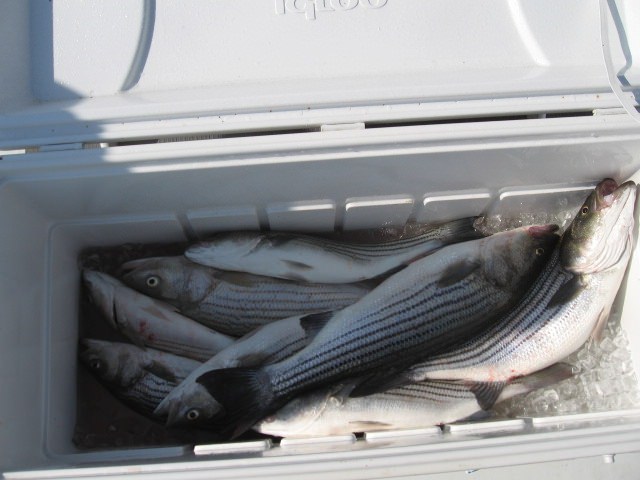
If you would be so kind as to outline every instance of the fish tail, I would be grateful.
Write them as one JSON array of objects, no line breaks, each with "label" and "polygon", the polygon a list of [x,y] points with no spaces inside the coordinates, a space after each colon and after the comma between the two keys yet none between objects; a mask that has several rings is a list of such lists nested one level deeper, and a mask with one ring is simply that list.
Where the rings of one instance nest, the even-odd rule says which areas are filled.
[{"label": "fish tail", "polygon": [[483,237],[482,233],[476,229],[475,224],[479,217],[467,217],[455,220],[446,223],[441,226],[441,239],[444,244],[456,243],[463,241],[477,239]]},{"label": "fish tail", "polygon": [[277,402],[272,390],[269,376],[264,370],[257,368],[230,368],[209,371],[197,378],[196,382],[204,386],[215,400],[223,407],[220,412],[212,421],[212,426],[220,433],[232,439],[247,431],[255,424],[279,407],[282,402]]}]

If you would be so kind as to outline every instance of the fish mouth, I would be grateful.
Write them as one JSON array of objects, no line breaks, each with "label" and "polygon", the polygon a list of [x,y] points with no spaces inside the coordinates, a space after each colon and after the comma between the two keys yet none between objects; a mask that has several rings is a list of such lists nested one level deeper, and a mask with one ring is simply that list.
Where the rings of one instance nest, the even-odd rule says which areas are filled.
[{"label": "fish mouth", "polygon": [[109,343],[104,341],[92,339],[84,338],[79,340],[79,350],[78,350],[81,355],[89,350],[96,350],[104,347],[109,345]]},{"label": "fish mouth", "polygon": [[[634,215],[637,186],[632,180],[619,185],[612,179],[605,179],[597,185],[591,198],[587,200],[584,213],[588,212],[589,205],[593,210],[593,215],[584,219],[584,223],[578,223],[575,235],[573,224],[567,234],[567,242],[561,254],[561,261],[564,269],[575,274],[581,274],[598,272],[606,270],[618,264],[621,259],[628,255],[633,243],[633,235]],[[578,217],[573,222],[580,222]]]},{"label": "fish mouth", "polygon": [[104,273],[92,270],[83,270],[82,275],[84,284],[88,290],[90,298],[98,307],[101,311],[104,317],[111,323],[114,328],[118,328],[118,318],[116,308],[116,300],[123,290],[122,285],[118,280]]},{"label": "fish mouth", "polygon": [[176,400],[172,399],[166,396],[155,409],[153,413],[155,415],[162,417],[168,416]]},{"label": "fish mouth", "polygon": [[142,259],[132,260],[124,263],[119,267],[117,273],[119,277],[121,277],[134,271],[140,267],[148,264],[149,259],[144,258]]},{"label": "fish mouth", "polygon": [[197,244],[190,247],[185,251],[184,256],[188,259],[197,263],[200,260],[202,260],[206,253],[207,249],[206,245],[202,244]]},{"label": "fish mouth", "polygon": [[[627,181],[611,191],[611,184],[599,188],[603,182],[597,186],[596,203],[596,208],[598,212],[603,212],[607,221],[611,223],[611,227],[616,222],[623,212],[627,211],[629,207],[629,203],[635,201],[635,196],[637,189],[636,184],[632,181]],[[633,209],[628,210],[632,211]]]}]

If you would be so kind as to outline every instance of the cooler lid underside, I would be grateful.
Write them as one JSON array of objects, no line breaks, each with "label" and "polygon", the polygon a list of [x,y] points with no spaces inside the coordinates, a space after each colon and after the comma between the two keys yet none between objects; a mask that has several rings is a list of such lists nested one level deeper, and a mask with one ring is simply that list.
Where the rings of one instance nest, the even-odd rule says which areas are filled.
[{"label": "cooler lid underside", "polygon": [[[501,2],[470,0],[218,0],[214,2],[173,2],[161,0],[137,0],[115,6],[107,1],[56,1],[48,2],[17,2],[2,6],[0,58],[4,66],[0,78],[0,145],[21,144],[16,137],[25,137],[24,145],[30,144],[28,128],[48,129],[54,141],[60,125],[77,124],[79,134],[88,124],[116,123],[219,115],[291,111],[293,116],[310,109],[509,98],[610,92],[602,55],[598,1],[510,0]],[[612,42],[615,65],[624,66],[629,83],[640,84],[640,70],[629,63],[634,45],[640,55],[639,31],[616,29],[638,15],[638,7],[622,0],[613,10],[619,21],[610,20],[613,35],[622,30],[625,39]]]}]

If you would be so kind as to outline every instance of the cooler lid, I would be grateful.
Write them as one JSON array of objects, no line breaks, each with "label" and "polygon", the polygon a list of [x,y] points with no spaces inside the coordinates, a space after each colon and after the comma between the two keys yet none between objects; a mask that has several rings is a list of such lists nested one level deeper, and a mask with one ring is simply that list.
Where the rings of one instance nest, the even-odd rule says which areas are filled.
[{"label": "cooler lid", "polygon": [[[603,93],[612,92],[602,52],[598,0],[506,0],[502,2],[475,0],[221,0],[214,2],[151,0],[121,2],[55,0],[48,2],[1,2],[0,16],[0,149],[15,148],[79,141],[84,142],[143,136],[130,126],[144,123],[272,113],[289,116],[289,126],[307,110],[359,108],[365,122],[368,107],[382,108],[397,105],[421,105],[438,103]],[[640,29],[628,26],[640,24],[640,4],[632,0],[608,1],[612,65],[623,68],[626,83],[631,86],[640,84],[640,67],[631,60],[640,57]]]}]

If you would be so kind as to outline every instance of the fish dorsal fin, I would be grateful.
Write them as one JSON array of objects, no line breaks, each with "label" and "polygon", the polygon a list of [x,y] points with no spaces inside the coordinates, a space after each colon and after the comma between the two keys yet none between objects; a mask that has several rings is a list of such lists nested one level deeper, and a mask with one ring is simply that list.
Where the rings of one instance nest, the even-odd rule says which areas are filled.
[{"label": "fish dorsal fin", "polygon": [[484,410],[489,410],[496,402],[505,386],[506,382],[466,382],[471,392],[474,394],[479,405]]},{"label": "fish dorsal fin", "polygon": [[550,308],[565,304],[576,298],[579,293],[586,287],[586,282],[581,276],[577,275],[562,285],[549,301],[546,308]]},{"label": "fish dorsal fin", "polygon": [[150,364],[143,366],[144,370],[158,377],[173,383],[178,383],[177,379],[172,371],[165,366],[161,363],[153,360]]},{"label": "fish dorsal fin", "polygon": [[464,259],[449,265],[442,274],[438,282],[438,287],[447,287],[459,282],[470,275],[481,267],[479,262],[466,259]]},{"label": "fish dorsal fin", "polygon": [[327,311],[325,312],[315,313],[304,316],[300,318],[300,327],[304,330],[308,340],[311,341],[317,335],[319,331],[323,329],[325,325],[329,322],[334,315],[334,311]]},{"label": "fish dorsal fin", "polygon": [[351,392],[349,396],[355,398],[366,396],[387,391],[393,388],[401,386],[411,382],[410,380],[402,374],[403,369],[394,368],[390,368],[372,374],[362,378]]}]

